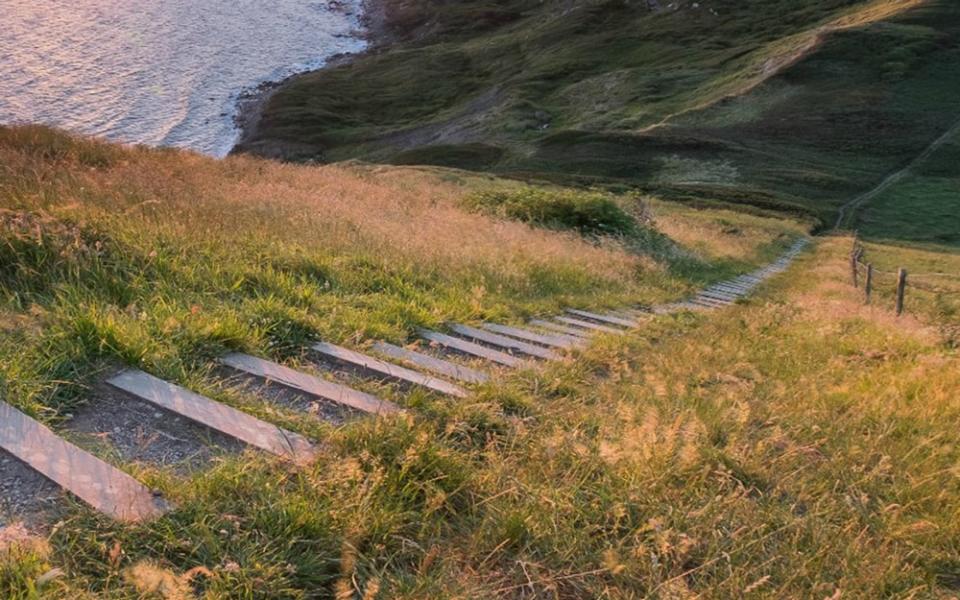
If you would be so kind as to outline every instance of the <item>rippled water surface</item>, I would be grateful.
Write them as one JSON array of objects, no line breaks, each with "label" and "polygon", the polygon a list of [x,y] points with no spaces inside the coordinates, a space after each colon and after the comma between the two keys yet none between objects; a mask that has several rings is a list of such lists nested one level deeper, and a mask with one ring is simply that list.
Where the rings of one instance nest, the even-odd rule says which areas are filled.
[{"label": "rippled water surface", "polygon": [[39,122],[126,142],[185,147],[222,157],[237,140],[234,118],[237,94],[260,83],[319,66],[333,54],[360,51],[364,45],[354,34],[358,28],[359,0],[348,0],[335,4],[303,0],[0,0],[0,123]]}]

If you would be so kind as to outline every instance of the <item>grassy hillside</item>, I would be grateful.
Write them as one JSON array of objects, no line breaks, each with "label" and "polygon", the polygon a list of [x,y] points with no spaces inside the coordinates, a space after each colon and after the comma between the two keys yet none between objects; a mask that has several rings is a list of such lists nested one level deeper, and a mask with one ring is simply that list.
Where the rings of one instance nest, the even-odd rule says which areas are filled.
[{"label": "grassy hillside", "polygon": [[[717,213],[727,224],[705,225],[699,211],[654,204],[653,222],[635,220],[643,205],[635,198],[525,186],[456,172],[340,165],[316,169],[237,157],[221,162],[169,150],[123,149],[38,128],[0,129],[0,390],[18,405],[42,414],[74,401],[105,366],[117,363],[137,364],[175,380],[199,376],[212,357],[235,348],[285,358],[299,354],[307,340],[319,337],[338,343],[377,336],[402,343],[419,326],[436,326],[447,320],[516,319],[573,305],[596,306],[657,301],[684,293],[702,282],[750,267],[774,255],[806,226],[758,216]],[[472,200],[479,194],[515,199],[533,197],[531,207],[555,218],[530,225],[477,211]],[[582,234],[561,228],[580,219],[595,229]],[[601,235],[606,222],[630,228],[616,237]],[[656,227],[678,232],[685,247],[656,232]],[[558,204],[564,210],[543,212]]]},{"label": "grassy hillside", "polygon": [[240,150],[292,159],[329,161],[358,157],[379,162],[447,165],[521,176],[638,187],[677,199],[718,200],[809,212],[830,223],[837,207],[909,162],[960,118],[956,99],[960,90],[960,11],[954,2],[891,0],[812,2],[699,2],[611,2],[508,2],[456,4],[423,2],[385,3],[387,25],[395,11],[409,19],[410,29],[386,27],[394,44],[348,64],[297,78],[270,100],[260,127]]},{"label": "grassy hillside", "polygon": [[[113,364],[136,364],[323,442],[320,461],[299,469],[251,452],[223,457],[192,473],[139,464],[122,465],[175,502],[179,510],[153,523],[131,527],[104,520],[76,505],[39,539],[15,528],[0,528],[0,596],[12,598],[434,598],[951,597],[960,581],[956,550],[960,488],[957,482],[960,365],[924,307],[897,321],[883,305],[865,309],[846,281],[849,238],[827,238],[756,298],[718,313],[658,317],[634,335],[603,339],[576,358],[516,372],[458,402],[381,386],[376,392],[414,409],[407,415],[333,425],[217,385],[210,358],[235,347],[299,365],[304,342],[316,336],[353,345],[369,334],[402,341],[414,325],[491,316],[506,320],[571,303],[584,305],[663,300],[701,281],[766,261],[803,228],[800,223],[648,200],[658,235],[641,219],[631,235],[612,240],[558,230],[557,218],[526,225],[473,210],[478,192],[525,206],[540,194],[513,183],[451,171],[345,165],[316,168],[234,158],[221,162],[173,151],[124,149],[30,128],[0,131],[0,257],[0,380],[3,397],[60,428],[62,415],[94,398],[87,385]],[[894,262],[904,259],[897,247],[873,244],[867,252]],[[626,210],[630,199],[608,198]]]},{"label": "grassy hillside", "polygon": [[960,162],[960,126],[945,138],[944,144],[909,168],[903,176],[864,201],[852,214],[852,223],[865,237],[882,240],[911,241],[941,249],[960,247],[960,170],[957,166]]}]

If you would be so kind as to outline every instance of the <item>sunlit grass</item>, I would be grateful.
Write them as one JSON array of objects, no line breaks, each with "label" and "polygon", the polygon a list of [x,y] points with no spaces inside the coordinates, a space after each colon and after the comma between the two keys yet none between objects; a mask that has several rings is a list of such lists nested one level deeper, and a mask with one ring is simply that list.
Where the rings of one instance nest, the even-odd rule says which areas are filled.
[{"label": "sunlit grass", "polygon": [[[581,237],[576,231],[541,228],[465,209],[465,199],[479,190],[512,189],[517,185],[451,171],[346,165],[311,167],[278,164],[240,156],[222,162],[175,151],[124,148],[69,137],[39,127],[4,129],[0,138],[0,283],[0,352],[4,358],[0,374],[10,402],[48,417],[84,398],[84,386],[96,380],[103,369],[122,364],[136,365],[177,381],[202,373],[213,357],[233,349],[282,358],[296,358],[314,338],[349,344],[376,337],[405,343],[417,326],[439,327],[447,320],[500,319],[510,321],[571,305],[596,306],[654,302],[678,295],[699,281],[750,267],[787,243],[800,227],[784,221],[780,234],[757,237],[753,255],[744,248],[732,262],[712,256],[683,257],[683,276],[669,257],[647,254],[642,242],[618,236]],[[659,227],[687,219],[664,211]],[[561,193],[576,199],[578,192],[544,191],[544,200]]]},{"label": "sunlit grass", "polygon": [[464,402],[432,402],[415,416],[361,422],[323,433],[329,449],[313,467],[295,470],[251,454],[224,461],[183,481],[158,472],[140,474],[167,491],[180,510],[155,524],[130,528],[104,522],[80,510],[52,536],[52,552],[16,559],[4,582],[15,595],[54,564],[69,574],[44,584],[49,593],[66,597],[100,594],[131,598],[150,592],[208,597],[505,598],[522,596],[719,598],[742,597],[949,597],[960,573],[955,557],[960,489],[957,480],[960,367],[933,325],[919,315],[897,319],[884,307],[867,308],[847,281],[849,237],[825,240],[750,302],[717,313],[656,318],[636,335],[603,339],[577,359],[518,374]]}]

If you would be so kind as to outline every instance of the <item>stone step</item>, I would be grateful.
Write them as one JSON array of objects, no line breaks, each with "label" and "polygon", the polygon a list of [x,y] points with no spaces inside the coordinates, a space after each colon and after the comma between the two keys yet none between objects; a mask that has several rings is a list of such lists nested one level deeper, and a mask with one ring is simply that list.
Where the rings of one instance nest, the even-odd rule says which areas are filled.
[{"label": "stone step", "polygon": [[491,332],[512,337],[547,346],[565,349],[571,349],[583,345],[582,341],[568,336],[543,334],[521,328],[508,326],[492,323],[485,323],[480,326]]},{"label": "stone step", "polygon": [[638,310],[634,308],[621,308],[616,310],[610,311],[610,314],[616,317],[621,317],[625,319],[629,319],[637,323],[637,325],[650,318],[650,311]]},{"label": "stone step", "polygon": [[708,290],[703,290],[705,291],[700,292],[699,296],[709,298],[726,302],[734,302],[740,299],[742,296],[721,292],[712,291]]},{"label": "stone step", "polygon": [[484,359],[502,365],[516,368],[524,365],[525,361],[506,353],[491,349],[481,345],[458,338],[437,332],[422,329],[417,332],[425,340],[456,351]]},{"label": "stone step", "polygon": [[568,317],[559,316],[554,319],[566,325],[570,325],[599,332],[619,334],[623,334],[626,332],[621,329],[615,329],[607,326]]},{"label": "stone step", "polygon": [[717,296],[704,292],[700,292],[696,297],[719,303],[726,305],[731,304],[738,300],[740,298],[730,297]]},{"label": "stone step", "polygon": [[712,308],[723,308],[729,306],[730,302],[722,302],[698,296],[690,300],[691,303],[700,305]]},{"label": "stone step", "polygon": [[538,319],[534,319],[529,322],[529,324],[546,330],[553,331],[583,340],[589,339],[590,331],[586,331],[582,329],[563,325],[549,321]]},{"label": "stone step", "polygon": [[387,343],[377,341],[372,347],[375,352],[399,360],[407,362],[425,370],[466,383],[475,384],[485,383],[490,379],[487,374],[455,363]]},{"label": "stone step", "polygon": [[560,358],[557,353],[546,348],[504,336],[488,332],[469,326],[454,323],[449,325],[450,329],[460,336],[501,348],[505,349],[511,352],[518,352],[526,355],[549,360],[554,360]]},{"label": "stone step", "polygon": [[616,325],[628,328],[635,328],[639,325],[635,320],[604,314],[575,309],[566,309],[565,312],[576,317],[589,319],[594,321],[598,321],[602,323]]},{"label": "stone step", "polygon": [[708,291],[719,291],[742,296],[748,294],[752,288],[746,286],[742,286],[725,284],[716,284],[705,289]]},{"label": "stone step", "polygon": [[444,394],[460,398],[468,397],[468,392],[455,384],[372,357],[338,346],[320,341],[312,346],[312,350],[351,366],[380,375],[386,378],[423,387]]},{"label": "stone step", "polygon": [[316,447],[304,437],[256,418],[243,412],[137,370],[128,370],[110,379],[106,383],[159,407],[248,444],[297,463],[307,463],[313,460],[317,453]]},{"label": "stone step", "polygon": [[248,355],[236,353],[228,355],[220,359],[220,363],[237,370],[287,387],[307,394],[372,414],[386,414],[399,412],[400,408],[391,402],[383,400],[369,394],[292,369],[276,363]]},{"label": "stone step", "polygon": [[129,475],[59,437],[45,426],[0,400],[0,447],[7,452],[95,509],[117,520],[129,522],[138,522],[157,518],[171,508],[165,501]]},{"label": "stone step", "polygon": [[712,288],[701,291],[701,294],[710,295],[732,300],[737,300],[746,297],[748,294],[744,292],[734,292],[722,289]]}]

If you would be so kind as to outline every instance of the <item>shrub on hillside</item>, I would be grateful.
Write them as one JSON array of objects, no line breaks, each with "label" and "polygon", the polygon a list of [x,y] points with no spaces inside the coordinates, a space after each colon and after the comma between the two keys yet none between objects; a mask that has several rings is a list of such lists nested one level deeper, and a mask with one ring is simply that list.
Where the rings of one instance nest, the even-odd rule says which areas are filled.
[{"label": "shrub on hillside", "polygon": [[[591,236],[606,235],[628,236],[637,233],[641,227],[637,218],[629,212],[609,194],[595,191],[560,190],[525,187],[520,189],[506,191],[502,190],[481,192],[468,198],[468,202],[472,208],[504,218],[518,220],[542,227],[557,229],[574,229],[582,234]],[[643,210],[638,210],[636,214],[642,214]]]}]

